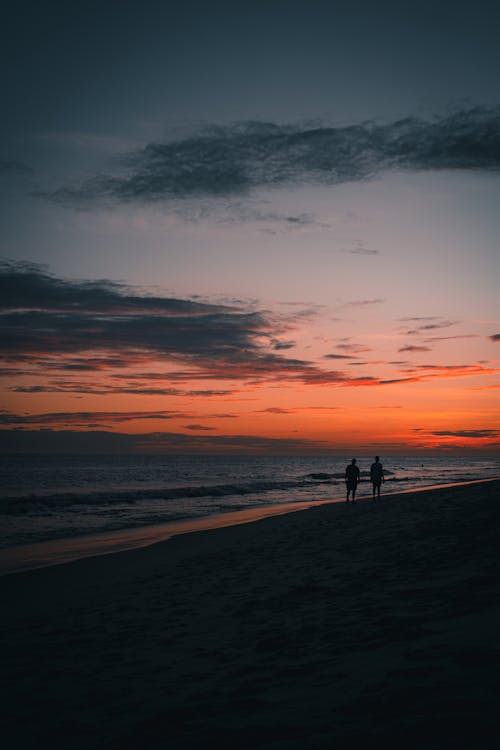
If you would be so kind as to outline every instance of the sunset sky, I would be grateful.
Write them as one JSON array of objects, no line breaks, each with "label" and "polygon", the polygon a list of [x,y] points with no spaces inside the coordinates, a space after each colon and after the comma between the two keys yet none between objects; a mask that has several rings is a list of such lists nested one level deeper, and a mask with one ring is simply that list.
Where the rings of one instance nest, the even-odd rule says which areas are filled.
[{"label": "sunset sky", "polygon": [[500,7],[496,1],[314,2],[109,2],[17,4],[5,12],[2,34],[3,107],[0,164],[1,219],[0,446],[3,451],[37,451],[319,454],[500,454],[500,88]]}]

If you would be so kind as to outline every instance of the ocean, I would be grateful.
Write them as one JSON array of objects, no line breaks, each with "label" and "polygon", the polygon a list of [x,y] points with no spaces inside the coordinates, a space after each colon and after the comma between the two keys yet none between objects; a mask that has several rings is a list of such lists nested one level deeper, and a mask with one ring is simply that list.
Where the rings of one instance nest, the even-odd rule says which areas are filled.
[{"label": "ocean", "polygon": [[[6,548],[19,545],[134,528],[183,520],[194,520],[232,511],[276,505],[344,498],[345,488],[343,476],[351,457],[320,457],[132,455],[10,455],[0,457],[0,546]],[[386,475],[383,494],[444,484],[500,477],[500,458],[476,457],[410,457],[381,457]],[[369,480],[371,458],[357,458],[362,477],[358,490],[358,499],[372,495]]]}]

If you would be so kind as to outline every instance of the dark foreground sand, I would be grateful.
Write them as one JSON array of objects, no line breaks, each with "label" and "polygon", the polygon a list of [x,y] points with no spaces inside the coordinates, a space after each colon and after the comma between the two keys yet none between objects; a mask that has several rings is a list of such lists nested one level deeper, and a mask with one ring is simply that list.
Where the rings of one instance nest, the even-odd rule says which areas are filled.
[{"label": "dark foreground sand", "polygon": [[184,536],[148,548],[0,578],[2,609],[2,681],[7,690],[1,704],[5,713],[0,733],[5,748],[108,748],[113,750],[209,748],[299,750],[362,747],[435,748],[498,748],[500,688],[500,480],[488,483],[388,497],[377,504],[332,505],[235,527]]}]

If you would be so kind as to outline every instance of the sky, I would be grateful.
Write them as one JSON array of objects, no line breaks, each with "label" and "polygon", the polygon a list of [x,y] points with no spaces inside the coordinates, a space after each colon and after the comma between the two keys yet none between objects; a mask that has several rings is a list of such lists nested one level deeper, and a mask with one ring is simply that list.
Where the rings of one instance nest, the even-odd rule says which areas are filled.
[{"label": "sky", "polygon": [[497,2],[310,2],[108,2],[26,3],[6,9],[1,32],[3,118],[0,123],[0,206],[0,450],[10,452],[120,452],[336,455],[496,455],[500,454],[499,363],[500,172],[499,7]]}]

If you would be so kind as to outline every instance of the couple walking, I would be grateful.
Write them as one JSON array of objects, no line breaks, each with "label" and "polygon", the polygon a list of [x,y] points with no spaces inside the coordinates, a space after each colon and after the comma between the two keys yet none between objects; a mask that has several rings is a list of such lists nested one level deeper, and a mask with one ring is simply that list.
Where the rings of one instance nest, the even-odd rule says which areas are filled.
[{"label": "couple walking", "polygon": [[[354,457],[351,463],[346,468],[345,477],[347,492],[346,502],[349,502],[351,492],[352,494],[352,502],[355,502],[355,498],[357,486],[360,480],[360,471],[357,465],[357,461]],[[375,456],[375,460],[370,469],[370,479],[372,483],[373,491],[373,500],[380,496],[381,483],[385,480],[384,475],[383,466],[380,462],[379,456]]]}]

